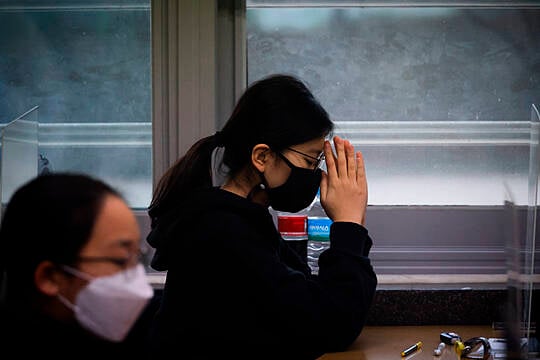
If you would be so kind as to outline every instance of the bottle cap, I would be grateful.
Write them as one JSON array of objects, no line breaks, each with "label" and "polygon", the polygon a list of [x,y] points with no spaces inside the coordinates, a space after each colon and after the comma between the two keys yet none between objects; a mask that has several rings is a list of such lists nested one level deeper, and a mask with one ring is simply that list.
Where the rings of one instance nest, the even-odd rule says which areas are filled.
[{"label": "bottle cap", "polygon": [[306,223],[307,217],[306,215],[278,215],[278,231],[283,235],[294,236],[298,236],[307,235]]}]

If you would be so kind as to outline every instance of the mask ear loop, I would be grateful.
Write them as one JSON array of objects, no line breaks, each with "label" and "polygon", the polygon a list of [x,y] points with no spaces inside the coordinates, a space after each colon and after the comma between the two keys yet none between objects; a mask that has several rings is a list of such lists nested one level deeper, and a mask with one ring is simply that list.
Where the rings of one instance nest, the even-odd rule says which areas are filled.
[{"label": "mask ear loop", "polygon": [[65,306],[69,309],[74,312],[76,312],[78,308],[77,307],[76,305],[72,303],[66,298],[61,294],[57,294],[57,299]]},{"label": "mask ear loop", "polygon": [[67,265],[60,265],[61,269],[69,274],[77,277],[84,280],[89,281],[93,280],[94,278],[92,276],[78,270]]},{"label": "mask ear loop", "polygon": [[[67,265],[59,265],[59,268],[63,271],[70,275],[77,277],[84,280],[89,281],[93,280],[93,278],[89,275],[78,270]],[[70,301],[64,296],[62,294],[58,293],[56,296],[59,301],[66,307],[72,311],[74,313],[78,311],[78,307]]]}]

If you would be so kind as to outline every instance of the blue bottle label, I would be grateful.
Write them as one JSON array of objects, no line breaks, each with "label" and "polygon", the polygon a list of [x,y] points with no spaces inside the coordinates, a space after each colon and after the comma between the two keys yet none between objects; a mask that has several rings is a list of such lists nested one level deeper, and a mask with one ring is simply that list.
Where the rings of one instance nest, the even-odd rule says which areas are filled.
[{"label": "blue bottle label", "polygon": [[329,241],[330,237],[330,227],[332,223],[331,219],[324,217],[308,217],[307,224],[308,240],[323,241]]}]

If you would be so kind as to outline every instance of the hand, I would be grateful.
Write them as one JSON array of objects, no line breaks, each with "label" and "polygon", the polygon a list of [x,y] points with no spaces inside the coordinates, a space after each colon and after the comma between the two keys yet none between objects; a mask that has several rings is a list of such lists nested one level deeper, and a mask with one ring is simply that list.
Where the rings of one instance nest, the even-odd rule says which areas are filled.
[{"label": "hand", "polygon": [[324,150],[326,159],[327,173],[323,172],[320,190],[321,204],[329,217],[335,222],[340,221],[353,222],[364,225],[368,194],[367,183],[365,172],[363,157],[361,152],[356,152],[352,144],[348,140],[344,140],[336,135],[333,140],[336,153],[332,152],[332,147],[329,141],[325,141]]}]

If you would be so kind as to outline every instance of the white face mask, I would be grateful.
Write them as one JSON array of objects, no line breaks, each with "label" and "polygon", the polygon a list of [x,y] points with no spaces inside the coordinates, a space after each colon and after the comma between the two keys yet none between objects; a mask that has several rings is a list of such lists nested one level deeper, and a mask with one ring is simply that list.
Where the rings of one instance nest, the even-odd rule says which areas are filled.
[{"label": "white face mask", "polygon": [[147,281],[144,268],[141,264],[112,275],[95,278],[70,267],[64,266],[64,271],[90,282],[80,291],[75,300],[75,304],[70,303],[66,298],[59,294],[58,299],[74,312],[76,318],[83,327],[108,340],[117,342],[123,340],[153,295],[153,290]]}]

